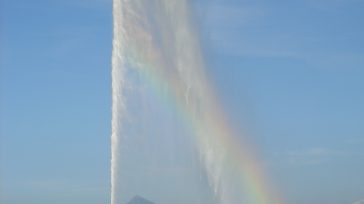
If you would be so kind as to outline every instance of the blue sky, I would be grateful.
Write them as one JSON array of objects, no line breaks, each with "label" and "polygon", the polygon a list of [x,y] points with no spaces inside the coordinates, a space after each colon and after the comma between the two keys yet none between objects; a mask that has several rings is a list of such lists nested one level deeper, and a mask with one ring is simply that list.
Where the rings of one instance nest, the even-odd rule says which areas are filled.
[{"label": "blue sky", "polygon": [[[364,198],[364,188],[362,181],[364,174],[364,69],[364,29],[362,25],[364,2],[359,0],[278,0],[274,1],[226,0],[199,0],[192,3],[205,52],[209,75],[234,125],[248,131],[260,147],[267,169],[288,203],[303,204],[349,204]],[[111,97],[110,66],[112,33],[111,0],[49,0],[17,1],[3,0],[1,4],[1,66],[0,181],[0,201],[5,204],[32,203],[109,203],[109,148]]]}]

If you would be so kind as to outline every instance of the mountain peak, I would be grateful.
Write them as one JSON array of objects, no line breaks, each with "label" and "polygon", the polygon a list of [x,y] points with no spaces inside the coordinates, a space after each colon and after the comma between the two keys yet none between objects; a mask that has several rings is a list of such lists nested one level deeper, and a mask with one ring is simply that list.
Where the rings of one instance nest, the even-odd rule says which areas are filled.
[{"label": "mountain peak", "polygon": [[127,204],[154,204],[154,203],[140,196],[137,195],[133,197]]}]

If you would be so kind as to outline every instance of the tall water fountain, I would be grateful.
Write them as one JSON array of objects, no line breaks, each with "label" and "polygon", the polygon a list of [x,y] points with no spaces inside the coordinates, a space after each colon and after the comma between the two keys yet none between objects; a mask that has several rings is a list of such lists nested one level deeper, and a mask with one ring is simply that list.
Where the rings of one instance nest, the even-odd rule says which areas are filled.
[{"label": "tall water fountain", "polygon": [[252,147],[246,141],[242,135],[236,134],[227,122],[226,117],[211,86],[208,81],[198,35],[187,0],[113,0],[114,31],[112,69],[112,106],[111,204],[124,204],[136,195],[140,195],[160,204],[211,204],[215,203],[232,204],[248,203],[265,204],[276,204],[281,203],[269,185]]}]

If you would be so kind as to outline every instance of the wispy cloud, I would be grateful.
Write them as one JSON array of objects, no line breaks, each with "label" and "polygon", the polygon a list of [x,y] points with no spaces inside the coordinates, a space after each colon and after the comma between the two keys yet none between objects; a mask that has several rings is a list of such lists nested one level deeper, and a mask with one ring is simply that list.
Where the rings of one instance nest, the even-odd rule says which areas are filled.
[{"label": "wispy cloud", "polygon": [[335,156],[339,155],[343,155],[346,153],[339,151],[333,150],[325,148],[311,148],[306,150],[300,151],[290,151],[288,154],[292,156],[307,156],[318,157],[327,156],[331,156],[335,155]]},{"label": "wispy cloud", "polygon": [[289,36],[280,34],[270,34],[269,36],[264,32],[254,33],[256,26],[261,24],[269,18],[270,13],[270,9],[258,4],[249,5],[233,3],[213,2],[207,8],[205,23],[209,32],[210,41],[217,52],[233,56],[279,56],[277,57],[286,56],[295,56],[294,50],[290,48],[290,46],[294,47],[296,43],[287,42],[290,38]]},{"label": "wispy cloud", "polygon": [[[350,46],[357,35],[342,31],[342,35],[329,33],[325,30],[319,31],[313,29],[319,29],[312,25],[308,26],[308,21],[300,20],[297,23],[297,30],[292,28],[293,24],[282,14],[280,10],[268,5],[255,3],[247,5],[240,3],[224,3],[219,1],[215,1],[206,8],[206,25],[209,32],[209,39],[216,53],[239,57],[270,57],[289,58],[301,61],[301,62],[317,68],[338,68],[342,69],[355,68],[364,66],[363,53],[359,52]],[[312,28],[312,30],[302,30],[302,27]],[[334,1],[343,4],[345,3],[340,0]],[[309,6],[311,1],[305,2]],[[326,0],[320,0],[323,2],[329,2]],[[307,11],[311,10],[308,6]],[[352,3],[357,1],[352,0]]]},{"label": "wispy cloud", "polygon": [[233,4],[219,3],[215,2],[210,4],[207,8],[206,14],[207,16],[206,21],[207,25],[216,29],[225,28],[229,28],[234,29],[245,25],[250,24],[260,19],[265,16],[266,12],[263,7],[253,6],[244,6],[240,4]]},{"label": "wispy cloud", "polygon": [[32,189],[35,191],[40,192],[54,192],[65,193],[70,192],[85,195],[90,194],[101,193],[105,191],[105,187],[103,183],[95,182],[97,183],[87,182],[77,182],[62,178],[63,179],[37,179],[39,180],[34,179],[29,181],[24,181],[24,182],[20,184],[23,188]]},{"label": "wispy cloud", "polygon": [[364,204],[364,199],[357,201],[352,204]]},{"label": "wispy cloud", "polygon": [[334,10],[339,9],[346,5],[353,5],[359,3],[363,3],[363,1],[361,0],[306,0],[306,3],[312,7],[313,8],[325,11]]},{"label": "wispy cloud", "polygon": [[286,153],[287,157],[289,163],[295,165],[315,165],[324,163],[336,158],[346,156],[350,154],[349,152],[319,147],[315,147],[317,148],[311,148],[304,150],[299,150],[289,151]]},{"label": "wispy cloud", "polygon": [[[67,0],[67,4],[80,7],[87,8],[98,8],[107,6],[110,10],[111,13],[112,1],[113,0]],[[64,2],[66,1],[61,1]]]}]

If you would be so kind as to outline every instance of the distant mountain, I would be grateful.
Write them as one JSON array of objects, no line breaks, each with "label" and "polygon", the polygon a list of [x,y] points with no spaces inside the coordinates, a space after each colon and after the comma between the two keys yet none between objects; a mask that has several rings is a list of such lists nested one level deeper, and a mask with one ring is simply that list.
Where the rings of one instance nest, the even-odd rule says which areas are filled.
[{"label": "distant mountain", "polygon": [[127,204],[154,204],[154,203],[140,196],[136,196],[132,198]]}]

